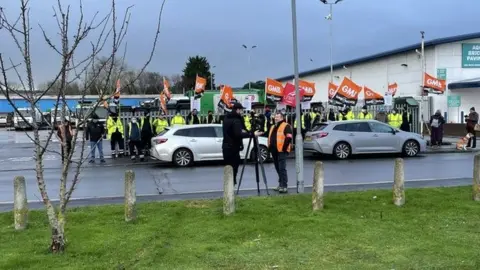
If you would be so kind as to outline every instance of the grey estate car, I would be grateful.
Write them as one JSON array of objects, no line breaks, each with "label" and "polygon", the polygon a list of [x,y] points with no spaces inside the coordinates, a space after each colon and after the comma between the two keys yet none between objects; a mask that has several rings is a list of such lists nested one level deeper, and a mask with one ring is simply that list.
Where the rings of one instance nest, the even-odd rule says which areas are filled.
[{"label": "grey estate car", "polygon": [[401,153],[406,156],[411,157],[415,156],[426,149],[426,142],[419,134],[401,131],[386,124],[375,120],[350,120],[348,121],[340,121],[326,122],[316,126],[312,131],[306,133],[304,141],[304,151],[325,154],[331,154],[340,159],[346,159],[355,154]]}]

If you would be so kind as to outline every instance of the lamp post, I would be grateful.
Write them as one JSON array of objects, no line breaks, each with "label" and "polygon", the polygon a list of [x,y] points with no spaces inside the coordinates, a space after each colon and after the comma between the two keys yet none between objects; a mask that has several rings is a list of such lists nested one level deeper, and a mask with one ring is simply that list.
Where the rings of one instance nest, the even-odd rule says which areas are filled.
[{"label": "lamp post", "polygon": [[[211,81],[211,90],[215,90],[213,82],[213,77],[214,73],[211,72],[211,79],[210,77]],[[211,67],[212,70],[216,68],[216,66],[215,65]]]},{"label": "lamp post", "polygon": [[330,82],[334,83],[333,82],[333,5],[337,4],[344,0],[335,0],[335,2],[330,2],[326,0],[319,0],[324,4],[329,5],[329,13],[325,18],[325,19],[330,21],[329,24],[329,31],[330,51]]},{"label": "lamp post", "polygon": [[[250,47],[244,44],[242,46],[246,51],[248,55],[248,69],[251,70],[251,50],[255,49],[258,46],[254,45]],[[251,88],[251,81],[249,78],[249,91]]]},{"label": "lamp post", "polygon": [[[294,69],[295,98],[295,105],[296,119],[297,123],[301,123],[300,108],[299,74],[298,53],[297,21],[296,14],[296,0],[291,0],[292,24],[293,51]],[[298,124],[295,139],[295,159],[296,171],[297,189],[297,193],[304,193],[303,165],[303,144],[301,132],[301,126],[302,125]]]}]

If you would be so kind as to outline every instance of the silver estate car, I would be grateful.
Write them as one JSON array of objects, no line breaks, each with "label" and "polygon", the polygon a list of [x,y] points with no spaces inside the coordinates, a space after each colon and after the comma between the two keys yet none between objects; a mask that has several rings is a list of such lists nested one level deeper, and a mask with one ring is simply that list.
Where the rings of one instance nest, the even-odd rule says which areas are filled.
[{"label": "silver estate car", "polygon": [[411,157],[415,156],[426,149],[426,142],[419,134],[401,131],[381,122],[374,120],[352,120],[348,121],[337,121],[321,123],[311,131],[306,133],[304,143],[304,151],[325,154],[332,154],[339,159],[346,159],[355,154],[401,153],[406,156]]}]

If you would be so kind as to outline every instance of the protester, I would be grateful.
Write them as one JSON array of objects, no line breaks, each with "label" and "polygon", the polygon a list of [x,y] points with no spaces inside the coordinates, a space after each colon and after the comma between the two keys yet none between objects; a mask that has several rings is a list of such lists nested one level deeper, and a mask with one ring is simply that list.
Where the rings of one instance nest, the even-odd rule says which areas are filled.
[{"label": "protester", "polygon": [[[107,120],[107,140],[110,140],[111,144],[111,150],[112,158],[116,158],[118,156],[122,156],[124,153],[124,128],[121,119],[119,118],[117,113],[111,113]],[[119,150],[117,153],[116,147],[118,143],[118,146]]]},{"label": "protester", "polygon": [[214,114],[213,116],[213,111],[209,110],[208,113],[208,114],[205,120],[205,124],[211,124],[216,123],[216,120]]},{"label": "protester", "polygon": [[89,140],[90,148],[90,158],[89,163],[95,163],[95,150],[98,149],[99,157],[101,163],[105,163],[103,151],[103,137],[105,133],[105,129],[103,124],[98,121],[98,115],[92,115],[92,121],[88,123],[85,135],[88,142]]},{"label": "protester", "polygon": [[268,147],[273,159],[275,168],[279,178],[279,183],[278,187],[274,189],[280,193],[288,193],[288,178],[286,166],[286,162],[288,154],[291,150],[291,146],[293,141],[292,129],[290,125],[285,121],[285,115],[278,111],[275,115],[275,125],[270,131],[268,139]]},{"label": "protester", "polygon": [[73,131],[69,119],[65,119],[65,122],[58,127],[57,134],[61,142],[61,152],[62,162],[63,164],[65,160],[69,158],[72,148]]},{"label": "protester", "polygon": [[[232,166],[233,170],[234,178],[234,185],[238,184],[236,178],[238,172],[238,168],[240,163],[240,151],[242,151],[244,147],[243,142],[243,138],[248,138],[251,134],[246,131],[244,127],[243,119],[241,115],[244,108],[240,103],[234,103],[232,107],[232,111],[225,115],[222,126],[223,130],[223,137],[222,150],[224,162],[225,166],[226,165]],[[258,136],[263,133],[257,130],[253,135]]]},{"label": "protester", "polygon": [[[144,159],[143,149],[142,144],[142,139],[141,137],[142,133],[141,128],[138,122],[136,117],[133,117],[128,125],[127,134],[127,140],[131,157],[131,160],[135,160],[138,156],[142,162]],[[135,153],[135,149],[136,151],[136,156]]]},{"label": "protester", "polygon": [[154,132],[153,124],[153,120],[150,116],[150,112],[146,111],[140,121],[140,125],[139,126],[141,130],[141,135],[142,147],[144,151],[144,153],[148,155],[151,147],[151,140],[153,136]]},{"label": "protester", "polygon": [[439,147],[441,144],[443,137],[443,125],[445,124],[445,120],[443,116],[441,115],[441,111],[437,110],[434,115],[432,115],[430,119],[431,135],[431,146],[435,147]]},{"label": "protester", "polygon": [[186,123],[189,125],[198,124],[200,124],[200,121],[198,115],[198,111],[195,109],[193,109],[188,115],[186,119]]},{"label": "protester", "polygon": [[467,147],[476,148],[476,132],[475,127],[478,123],[479,117],[478,113],[476,112],[474,107],[472,107],[471,109],[470,107],[470,112],[467,119],[467,132],[473,134],[471,135],[474,135],[469,138]]},{"label": "protester", "polygon": [[377,112],[375,116],[375,120],[385,123],[387,123],[388,117],[386,113],[384,108],[380,108],[379,111],[380,112]]},{"label": "protester", "polygon": [[404,111],[402,115],[402,123],[400,127],[400,130],[408,132],[410,132],[411,117],[407,111]]}]

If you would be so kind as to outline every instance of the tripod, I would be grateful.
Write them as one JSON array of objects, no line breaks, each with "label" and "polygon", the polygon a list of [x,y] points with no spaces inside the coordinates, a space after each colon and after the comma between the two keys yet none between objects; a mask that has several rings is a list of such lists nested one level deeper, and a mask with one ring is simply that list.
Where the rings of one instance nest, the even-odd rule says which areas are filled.
[{"label": "tripod", "polygon": [[258,137],[254,136],[253,132],[252,131],[252,135],[249,140],[246,151],[246,155],[244,159],[243,166],[241,172],[239,181],[237,189],[237,196],[239,193],[240,187],[241,185],[244,172],[248,157],[247,156],[249,152],[251,146],[253,141],[253,150],[256,151],[255,160],[255,171],[258,195],[260,195],[260,187],[259,166],[261,169],[263,181],[265,185],[265,188],[267,195],[270,195],[268,188],[266,177],[265,168],[264,170],[263,162],[260,156],[260,149],[258,139]]}]

